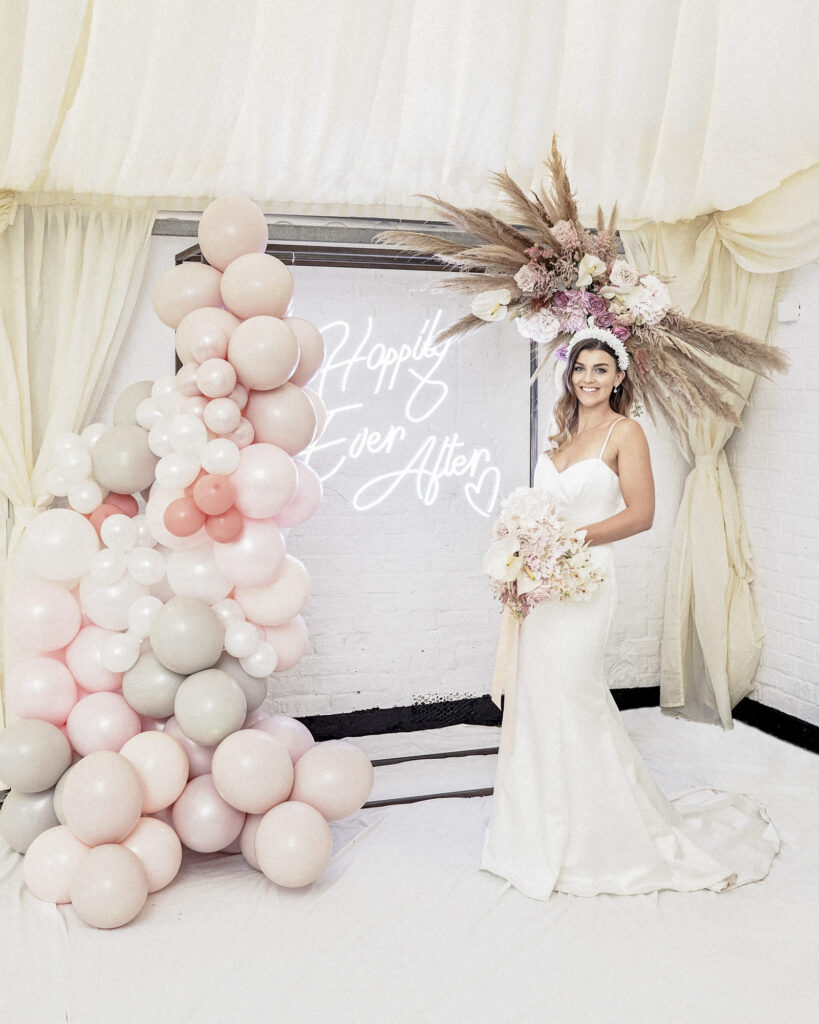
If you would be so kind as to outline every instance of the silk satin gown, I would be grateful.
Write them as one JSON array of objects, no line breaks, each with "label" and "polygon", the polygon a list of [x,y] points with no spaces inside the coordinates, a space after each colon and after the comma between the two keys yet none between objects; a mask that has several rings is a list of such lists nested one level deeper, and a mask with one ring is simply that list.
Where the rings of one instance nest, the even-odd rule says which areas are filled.
[{"label": "silk satin gown", "polygon": [[[616,599],[612,543],[589,548],[607,578],[588,602],[554,601],[539,605],[521,622],[513,752],[499,752],[495,788],[480,868],[502,877],[527,896],[546,901],[554,891],[589,897],[600,893],[637,894],[665,889],[721,891],[766,877],[781,841],[760,802],[749,796],[705,787],[667,798],[655,782],[629,735],[604,676],[604,653]],[[558,498],[575,528],[609,518],[623,506],[618,477],[602,459],[611,430],[598,457],[577,462],[560,473],[547,453],[540,455],[533,483]]]}]

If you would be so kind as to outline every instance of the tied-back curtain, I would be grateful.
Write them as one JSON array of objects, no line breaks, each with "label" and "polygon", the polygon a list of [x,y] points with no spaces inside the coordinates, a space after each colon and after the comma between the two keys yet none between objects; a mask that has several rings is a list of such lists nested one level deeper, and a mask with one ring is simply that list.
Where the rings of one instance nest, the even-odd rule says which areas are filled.
[{"label": "tied-back curtain", "polygon": [[[11,557],[28,522],[49,504],[52,497],[45,486],[48,443],[61,433],[80,430],[99,403],[132,312],[142,278],[154,216],[153,209],[88,209],[20,206],[6,221],[7,227],[0,235],[0,494],[10,505],[10,522],[0,519],[3,591],[10,575]],[[0,726],[4,721],[4,707],[0,699]],[[0,653],[9,650],[4,641]]]}]

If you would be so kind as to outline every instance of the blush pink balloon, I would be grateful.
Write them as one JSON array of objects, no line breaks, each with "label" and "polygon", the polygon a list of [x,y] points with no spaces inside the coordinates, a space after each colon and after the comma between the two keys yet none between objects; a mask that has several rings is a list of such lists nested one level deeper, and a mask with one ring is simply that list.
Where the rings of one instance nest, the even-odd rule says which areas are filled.
[{"label": "blush pink balloon", "polygon": [[110,671],[102,665],[101,654],[105,640],[109,637],[116,635],[114,631],[92,624],[83,627],[65,651],[66,664],[78,685],[88,692],[115,691],[121,687],[123,673]]},{"label": "blush pink balloon", "polygon": [[260,814],[288,798],[293,784],[293,766],[286,747],[278,739],[263,731],[243,728],[224,738],[215,750],[212,766],[212,779],[217,792],[232,806],[245,813]]},{"label": "blush pink balloon", "polygon": [[189,766],[189,778],[193,778],[210,773],[214,747],[206,747],[191,740],[183,733],[175,717],[171,716],[168,720],[163,731],[165,735],[172,737],[180,743],[187,757]]},{"label": "blush pink balloon", "polygon": [[156,282],[152,294],[154,309],[160,320],[169,327],[176,328],[187,315],[201,307],[222,307],[221,288],[222,273],[215,268],[199,262],[184,262],[164,272]]},{"label": "blush pink balloon", "polygon": [[163,488],[158,484],[154,484],[145,509],[146,522],[152,535],[158,542],[166,547],[177,550],[194,548],[208,542],[204,528],[187,537],[179,537],[169,532],[165,525],[164,520],[165,511],[172,502],[186,496],[184,490]]},{"label": "blush pink balloon", "polygon": [[210,773],[191,780],[173,807],[173,827],[185,846],[197,852],[217,852],[228,846],[239,836],[245,820],[245,814],[228,804],[217,792]]},{"label": "blush pink balloon", "polygon": [[209,264],[223,271],[235,258],[248,253],[264,253],[268,240],[268,229],[263,213],[257,205],[247,198],[233,196],[218,198],[208,205],[201,216],[198,233],[200,247]]},{"label": "blush pink balloon", "polygon": [[30,844],[23,860],[23,875],[26,886],[37,898],[46,902],[61,904],[70,902],[70,880],[90,847],[75,837],[66,825],[57,825],[41,833]]},{"label": "blush pink balloon", "polygon": [[229,476],[218,474],[205,474],[198,479],[193,488],[193,499],[199,509],[208,516],[216,516],[224,514],[234,503],[236,496],[235,487]]},{"label": "blush pink balloon", "polygon": [[238,256],[225,268],[221,283],[221,295],[224,306],[238,317],[245,319],[261,315],[280,317],[284,314],[293,295],[293,278],[284,263],[275,257],[264,253],[252,253]]},{"label": "blush pink balloon", "polygon": [[274,516],[276,523],[282,528],[289,528],[303,523],[313,515],[321,501],[323,496],[323,486],[318,476],[310,466],[298,460],[294,460],[298,477],[296,491],[288,504]]},{"label": "blush pink balloon", "polygon": [[261,717],[252,724],[251,728],[263,731],[278,739],[286,748],[293,763],[297,762],[305,752],[314,746],[315,741],[309,730],[303,723],[292,717],[277,714]]},{"label": "blush pink balloon", "polygon": [[[7,596],[7,633],[21,647],[33,652],[44,653],[62,649],[74,639],[81,626],[81,609],[73,594],[57,584],[38,580],[26,584]],[[295,479],[295,467],[293,473]]]},{"label": "blush pink balloon", "polygon": [[196,382],[196,376],[199,366],[198,362],[188,362],[183,364],[177,372],[175,378],[177,391],[181,396],[188,397],[195,397],[200,394],[198,386]]},{"label": "blush pink balloon", "polygon": [[317,423],[314,435],[312,441],[317,440],[322,434],[326,425],[327,419],[327,412],[326,407],[318,393],[308,387],[304,386],[303,390],[313,406],[317,417]]},{"label": "blush pink balloon", "polygon": [[374,776],[372,763],[358,747],[346,741],[334,740],[317,743],[300,758],[295,768],[295,778],[291,798],[308,804],[315,808],[329,821],[337,820],[348,816],[361,808],[372,791]]},{"label": "blush pink balloon", "polygon": [[278,658],[275,672],[285,671],[297,664],[305,654],[308,642],[308,632],[306,623],[302,615],[297,615],[289,622],[280,625],[265,628],[265,638],[273,647],[277,654]]},{"label": "blush pink balloon", "polygon": [[137,502],[133,495],[127,494],[118,494],[110,491],[105,500],[106,504],[112,505],[122,513],[132,518],[138,514],[139,507]]},{"label": "blush pink balloon", "polygon": [[139,913],[146,902],[148,890],[147,876],[140,860],[132,851],[121,845],[105,844],[94,848],[82,859],[71,880],[70,892],[73,908],[82,921],[94,927],[107,929],[120,927],[134,919]]},{"label": "blush pink balloon", "polygon": [[62,809],[65,823],[76,837],[90,846],[121,841],[132,831],[140,817],[143,796],[141,782],[133,765],[118,753],[102,751],[90,754],[73,765],[66,779],[62,793]]},{"label": "blush pink balloon", "polygon": [[231,335],[228,351],[228,359],[235,369],[237,378],[245,388],[264,391],[279,387],[290,378],[299,361],[299,349],[295,334],[282,320],[271,316],[255,316],[241,323]]},{"label": "blush pink balloon", "polygon": [[186,496],[172,500],[164,510],[163,523],[167,531],[176,537],[191,537],[204,527],[206,516],[192,498]]},{"label": "blush pink balloon", "polygon": [[189,777],[189,764],[187,754],[180,741],[163,731],[150,731],[135,735],[124,744],[120,752],[134,767],[141,781],[143,793],[142,813],[147,815],[166,808],[175,802],[184,789]]},{"label": "blush pink balloon", "polygon": [[309,445],[316,431],[318,419],[315,407],[302,388],[289,382],[271,391],[251,391],[244,414],[253,427],[257,441],[273,444],[285,450],[291,455],[295,455]]},{"label": "blush pink balloon", "polygon": [[320,368],[325,358],[325,344],[322,335],[314,325],[304,319],[296,317],[284,317],[283,322],[288,325],[295,335],[299,346],[299,361],[296,369],[290,379],[292,383],[301,386],[306,385]]},{"label": "blush pink balloon", "polygon": [[267,519],[281,511],[297,492],[298,476],[294,462],[284,450],[272,444],[255,443],[241,450],[239,468],[230,476],[236,491],[235,507],[245,516],[252,519]]},{"label": "blush pink balloon", "polygon": [[332,856],[332,837],[329,826],[318,811],[305,803],[289,800],[274,807],[264,815],[256,830],[255,843],[255,854],[261,870],[265,876],[278,885],[293,888],[310,884],[323,873]]},{"label": "blush pink balloon", "polygon": [[241,535],[244,528],[244,521],[239,510],[232,508],[217,516],[208,516],[205,525],[205,529],[209,537],[219,544],[235,542]]},{"label": "blush pink balloon", "polygon": [[61,662],[53,658],[39,656],[26,659],[11,668],[6,677],[6,699],[9,710],[23,718],[37,718],[59,726],[64,724],[77,699],[77,687],[69,669]]},{"label": "blush pink balloon", "polygon": [[[177,353],[182,363],[200,362],[207,358],[225,358],[230,334],[240,322],[236,316],[222,308],[214,308],[212,304],[207,307],[196,309],[186,315],[177,326],[175,341]],[[203,354],[199,359],[195,358],[193,352],[194,347]],[[217,305],[221,307],[221,299]]]},{"label": "blush pink balloon", "polygon": [[278,526],[272,519],[258,520],[248,519],[240,537],[232,543],[223,544],[217,543],[213,549],[216,566],[225,578],[235,585],[258,587],[271,583],[282,569],[286,554],[285,544]]},{"label": "blush pink balloon", "polygon": [[170,883],[176,876],[181,865],[182,855],[182,847],[178,836],[172,827],[160,820],[149,817],[141,817],[133,831],[120,844],[136,855],[144,868],[147,880],[148,893],[159,891]]},{"label": "blush pink balloon", "polygon": [[66,723],[67,734],[73,748],[83,756],[100,751],[118,752],[129,739],[139,733],[141,728],[140,717],[119,693],[98,692],[92,693],[78,701],[69,714]]},{"label": "blush pink balloon", "polygon": [[248,814],[239,837],[239,841],[240,851],[249,865],[256,870],[261,871],[255,853],[255,838],[257,829],[264,815],[262,814]]},{"label": "blush pink balloon", "polygon": [[197,387],[202,394],[209,398],[228,397],[236,386],[237,378],[236,371],[229,361],[221,358],[208,358],[202,362],[197,371],[196,376]]},{"label": "blush pink balloon", "polygon": [[[227,439],[233,441],[239,449],[243,449],[253,443],[255,436],[255,432],[251,423],[243,416],[238,426],[235,430],[228,434],[223,436]],[[247,393],[245,393],[245,407],[247,402]]]},{"label": "blush pink balloon", "polygon": [[265,587],[257,588],[237,586],[233,597],[243,609],[248,620],[258,625],[265,626],[281,625],[292,619],[302,611],[308,599],[310,590],[309,578],[305,568],[299,560],[290,555],[286,555],[283,568],[274,581]]}]

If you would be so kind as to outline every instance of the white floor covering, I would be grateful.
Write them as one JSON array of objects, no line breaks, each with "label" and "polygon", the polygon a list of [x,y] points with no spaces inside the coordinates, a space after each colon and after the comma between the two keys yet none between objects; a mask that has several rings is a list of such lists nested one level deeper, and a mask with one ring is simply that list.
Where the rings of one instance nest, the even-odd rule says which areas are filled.
[{"label": "white floor covering", "polygon": [[[767,878],[724,893],[662,891],[644,895],[579,897],[556,893],[545,903],[529,900],[497,878],[478,869],[490,798],[449,799],[365,810],[333,827],[336,853],[323,877],[304,891],[281,890],[248,867],[240,856],[188,855],[177,881],[153,896],[135,922],[113,932],[83,926],[71,908],[41,904],[23,887],[21,857],[0,843],[0,1021],[4,1024],[263,1024],[443,1022],[450,1024],[807,1024],[819,1018],[819,757],[738,722],[732,732],[664,716],[657,707],[624,711],[626,726],[662,789],[669,795],[707,784],[759,797],[784,843]],[[373,798],[492,786],[495,757],[481,756],[377,768]],[[500,730],[457,725],[447,729],[355,739],[372,758],[496,746]]]}]

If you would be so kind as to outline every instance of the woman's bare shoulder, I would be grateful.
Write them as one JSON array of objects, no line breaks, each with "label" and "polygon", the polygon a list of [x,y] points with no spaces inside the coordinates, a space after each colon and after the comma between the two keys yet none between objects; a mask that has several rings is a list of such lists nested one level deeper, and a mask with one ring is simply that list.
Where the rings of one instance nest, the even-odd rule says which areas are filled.
[{"label": "woman's bare shoulder", "polygon": [[618,447],[639,448],[648,449],[648,444],[647,439],[642,426],[633,419],[627,418],[618,422],[616,430],[613,431],[613,438],[616,438]]}]

